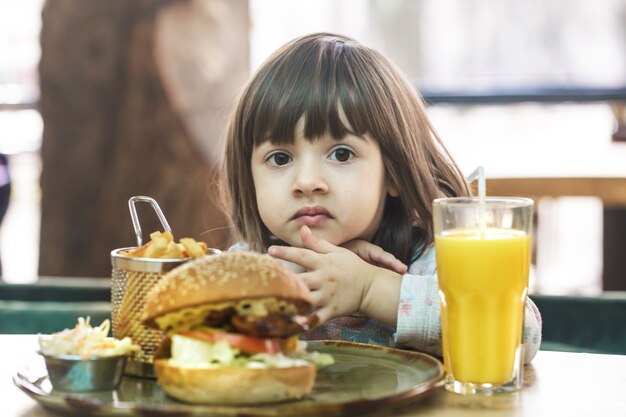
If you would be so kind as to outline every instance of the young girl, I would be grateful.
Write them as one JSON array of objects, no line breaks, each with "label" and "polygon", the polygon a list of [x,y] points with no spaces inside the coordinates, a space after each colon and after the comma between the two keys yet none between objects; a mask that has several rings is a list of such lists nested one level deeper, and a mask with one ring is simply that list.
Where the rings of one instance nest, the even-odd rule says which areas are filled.
[{"label": "young girl", "polygon": [[[300,275],[309,287],[322,325],[308,333],[308,339],[339,339],[378,344],[410,347],[441,355],[441,324],[433,241],[432,202],[434,198],[469,195],[464,178],[429,123],[420,97],[395,66],[379,53],[344,36],[321,33],[298,38],[285,45],[264,63],[245,88],[232,117],[227,134],[224,171],[225,194],[233,223],[243,242],[234,246],[262,252],[301,267]],[[540,344],[541,317],[531,300],[527,301],[524,338],[526,362],[534,356]]]}]

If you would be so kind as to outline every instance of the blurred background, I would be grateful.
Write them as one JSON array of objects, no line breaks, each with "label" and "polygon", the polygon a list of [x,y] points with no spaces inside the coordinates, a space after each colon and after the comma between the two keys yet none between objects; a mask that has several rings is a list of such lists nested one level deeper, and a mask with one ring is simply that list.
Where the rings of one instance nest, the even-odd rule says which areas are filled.
[{"label": "blurred background", "polygon": [[[177,236],[193,236],[219,248],[228,239],[228,229],[214,202],[215,164],[226,119],[232,102],[251,73],[277,48],[295,36],[318,31],[340,32],[378,49],[395,61],[424,95],[433,124],[466,176],[478,165],[485,166],[490,194],[529,195],[537,201],[537,230],[531,291],[544,294],[596,294],[609,290],[626,290],[626,131],[622,130],[626,97],[626,0],[501,0],[202,0],[113,0],[108,2],[76,0],[0,0],[0,154],[6,156],[8,171],[0,171],[0,189],[11,195],[0,230],[0,257],[4,282],[31,283],[43,276],[109,277],[111,249],[135,244],[126,202],[131,195],[151,195],[159,201]],[[149,209],[140,212],[145,232],[158,228]]]}]

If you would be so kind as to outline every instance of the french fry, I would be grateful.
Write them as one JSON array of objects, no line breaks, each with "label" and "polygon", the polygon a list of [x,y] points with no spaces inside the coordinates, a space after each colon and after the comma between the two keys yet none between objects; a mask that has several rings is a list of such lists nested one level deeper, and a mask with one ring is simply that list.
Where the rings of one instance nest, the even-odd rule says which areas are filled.
[{"label": "french fry", "polygon": [[134,257],[145,257],[145,252],[148,247],[151,243],[152,242],[148,242],[146,243],[140,247],[131,250],[126,253],[127,256]]},{"label": "french fry", "polygon": [[129,256],[134,257],[174,259],[175,258],[200,257],[206,255],[207,245],[205,242],[200,242],[196,241],[192,238],[181,238],[179,243],[175,243],[173,235],[169,232],[164,232],[156,231],[150,234],[151,240],[140,247],[130,250],[126,254]]},{"label": "french fry", "polygon": [[152,239],[150,244],[147,248],[145,252],[144,257],[151,258],[158,258],[162,257],[166,250],[168,245],[168,240],[164,237],[159,236]]},{"label": "french fry", "polygon": [[172,241],[170,241],[167,245],[165,252],[159,257],[162,258],[181,258],[185,257],[185,256],[176,243]]},{"label": "french fry", "polygon": [[157,238],[164,238],[169,242],[173,241],[174,239],[172,233],[168,231],[163,232],[157,231],[154,232],[150,234],[150,236],[153,240]]},{"label": "french fry", "polygon": [[186,251],[188,256],[193,257],[200,257],[205,255],[206,251],[206,242],[198,242],[191,238],[180,238],[180,242],[184,247]]}]

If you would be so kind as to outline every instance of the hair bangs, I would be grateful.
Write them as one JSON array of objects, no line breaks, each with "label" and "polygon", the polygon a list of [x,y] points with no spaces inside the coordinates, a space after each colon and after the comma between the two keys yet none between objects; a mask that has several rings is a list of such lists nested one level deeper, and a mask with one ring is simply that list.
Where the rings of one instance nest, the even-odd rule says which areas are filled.
[{"label": "hair bangs", "polygon": [[268,140],[277,145],[293,143],[299,135],[311,142],[327,134],[339,141],[348,134],[362,136],[372,130],[367,117],[363,117],[363,113],[371,115],[371,108],[366,109],[362,108],[368,102],[366,93],[355,81],[350,63],[346,60],[345,49],[353,47],[341,42],[333,42],[332,47],[320,41],[319,45],[308,45],[283,56],[274,66],[271,77],[265,76],[259,85],[256,109],[250,121],[249,131],[253,139],[254,147]]}]

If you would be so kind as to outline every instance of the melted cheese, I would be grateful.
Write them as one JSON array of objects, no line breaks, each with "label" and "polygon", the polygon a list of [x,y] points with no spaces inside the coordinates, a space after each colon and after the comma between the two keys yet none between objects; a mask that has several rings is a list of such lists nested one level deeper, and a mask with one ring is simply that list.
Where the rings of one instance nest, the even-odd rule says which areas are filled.
[{"label": "melted cheese", "polygon": [[234,302],[229,302],[189,307],[169,313],[154,319],[161,330],[173,329],[182,330],[188,329],[202,325],[206,317],[213,311],[218,311],[230,308],[234,308],[237,315],[262,317],[274,312],[281,312],[292,315],[297,315],[297,308],[292,303],[272,297],[267,298]]}]

